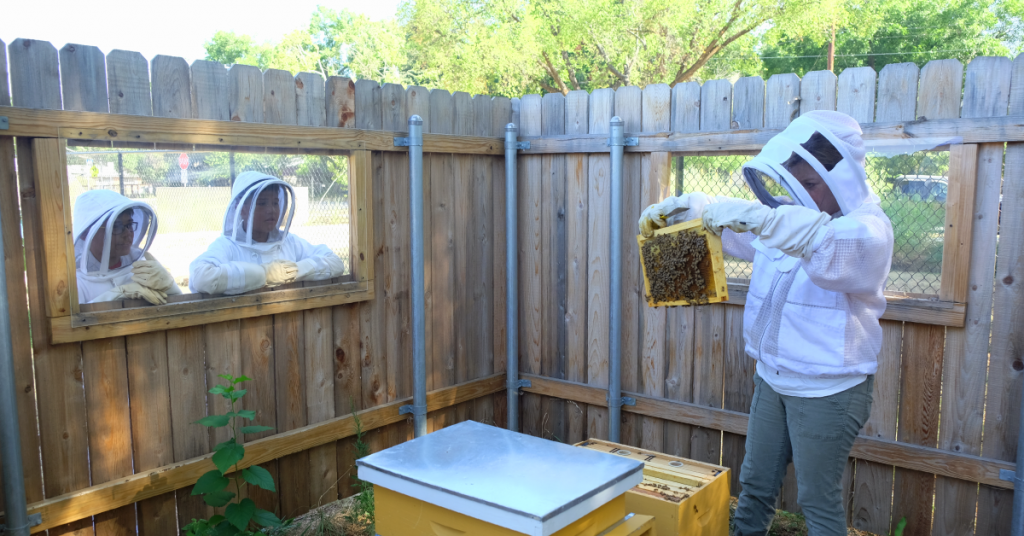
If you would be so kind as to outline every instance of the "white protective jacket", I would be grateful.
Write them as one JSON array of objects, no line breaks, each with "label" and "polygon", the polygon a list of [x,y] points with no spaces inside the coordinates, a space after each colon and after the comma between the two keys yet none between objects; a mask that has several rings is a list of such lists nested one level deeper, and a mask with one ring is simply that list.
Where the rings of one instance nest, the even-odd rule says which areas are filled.
[{"label": "white protective jacket", "polygon": [[[344,273],[344,262],[325,245],[313,245],[302,238],[289,233],[295,207],[295,194],[290,184],[274,177],[258,172],[244,172],[237,177],[232,188],[232,199],[226,211],[224,223],[224,233],[209,246],[208,250],[191,263],[189,286],[193,292],[234,295],[264,287],[267,283],[263,265],[279,260],[295,262],[299,268],[296,281],[329,279]],[[248,221],[244,221],[242,207],[248,199],[255,200],[263,189],[275,185],[279,186],[281,213],[278,223],[267,242],[258,242],[252,239],[252,215],[254,211],[250,211]]]},{"label": "white protective jacket", "polygon": [[[812,378],[834,378],[875,373],[883,339],[879,319],[887,306],[883,292],[889,273],[893,248],[893,234],[890,221],[881,209],[879,198],[870,190],[864,170],[864,150],[857,122],[812,113],[794,120],[795,128],[821,131],[845,158],[830,172],[818,169],[843,209],[817,235],[809,258],[790,256],[764,244],[769,238],[756,238],[750,233],[739,234],[726,230],[723,235],[723,249],[727,254],[753,262],[753,272],[744,312],[745,352],[771,369]],[[805,206],[806,192],[790,191],[790,197]]]},{"label": "white protective jacket", "polygon": [[[115,287],[133,282],[132,264],[140,259],[156,260],[147,252],[157,232],[157,217],[148,204],[131,200],[114,191],[106,190],[92,190],[82,194],[76,199],[73,216],[73,228],[76,232],[75,245],[76,276],[79,303],[88,303],[117,300],[123,297],[111,292]],[[102,258],[108,258],[113,238],[112,233],[114,221],[126,210],[133,210],[133,219],[139,227],[134,236],[133,246],[129,255],[122,256],[120,268],[109,269],[109,262],[101,263],[90,250],[89,246],[102,228],[105,232]],[[165,291],[169,294],[180,294],[181,290],[175,285]]]}]

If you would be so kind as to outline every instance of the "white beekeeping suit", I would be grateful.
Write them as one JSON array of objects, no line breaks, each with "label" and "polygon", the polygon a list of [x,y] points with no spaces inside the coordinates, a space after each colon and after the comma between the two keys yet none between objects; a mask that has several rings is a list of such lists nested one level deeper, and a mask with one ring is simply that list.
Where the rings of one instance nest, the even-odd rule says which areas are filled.
[{"label": "white beekeeping suit", "polygon": [[[193,292],[234,295],[268,286],[272,287],[296,281],[329,279],[344,273],[344,262],[325,245],[313,245],[289,231],[295,208],[295,194],[290,184],[269,175],[251,171],[240,174],[232,187],[232,199],[225,213],[223,235],[217,238],[204,253],[191,263],[189,285]],[[276,221],[259,222],[258,217],[272,218],[276,209]]]},{"label": "white beekeeping suit", "polygon": [[157,217],[146,203],[133,201],[115,192],[107,190],[94,190],[82,194],[76,200],[73,217],[73,228],[75,232],[75,253],[77,286],[79,303],[91,303],[127,299],[144,299],[154,304],[164,304],[166,296],[182,293],[168,272],[147,251],[153,241],[157,228]]},{"label": "white beekeeping suit", "polygon": [[[883,293],[891,263],[893,244],[892,226],[866,179],[864,146],[858,122],[843,113],[819,111],[802,115],[767,143],[759,155],[743,166],[744,177],[760,202],[710,197],[699,192],[668,199],[647,209],[640,221],[641,233],[664,225],[673,214],[704,218],[705,227],[722,234],[725,253],[755,263],[744,312],[745,352],[758,361],[757,373],[780,394],[805,397],[823,397],[851,388],[875,373],[883,336],[879,320],[887,305]],[[811,166],[834,196],[838,210],[826,215],[788,167],[795,157]],[[817,134],[824,137],[843,157],[829,170],[803,147]]]}]

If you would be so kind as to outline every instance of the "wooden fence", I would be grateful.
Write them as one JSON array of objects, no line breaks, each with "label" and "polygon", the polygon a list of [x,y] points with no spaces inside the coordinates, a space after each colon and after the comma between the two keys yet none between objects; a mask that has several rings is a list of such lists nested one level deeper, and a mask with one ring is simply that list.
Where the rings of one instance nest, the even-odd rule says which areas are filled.
[{"label": "wooden fence", "polygon": [[[965,176],[975,202],[967,209],[970,273],[962,287],[948,287],[938,301],[889,302],[873,411],[844,476],[852,525],[883,534],[905,516],[909,534],[1001,534],[1009,525],[1011,491],[997,471],[1013,467],[1024,354],[1024,283],[1018,273],[1024,262],[1024,144],[1017,116],[1024,116],[1024,59],[978,58],[965,68],[955,60],[887,66],[879,75],[868,69],[759,78],[599,90],[508,99],[299,74],[158,56],[149,63],[138,53],[68,44],[58,52],[50,43],[18,39],[0,55],[0,80],[10,71],[12,131],[27,109],[71,110],[153,117],[115,119],[125,124],[209,130],[211,122],[171,123],[159,118],[195,118],[304,127],[325,146],[335,137],[316,127],[330,127],[351,147],[372,148],[374,297],[373,301],[54,346],[43,336],[14,338],[27,491],[33,510],[74,523],[49,528],[52,534],[126,532],[165,535],[209,510],[185,486],[206,467],[200,457],[224,437],[189,423],[222,406],[205,391],[221,372],[251,376],[246,406],[280,434],[246,437],[254,457],[273,471],[281,491],[277,496],[254,496],[261,507],[291,515],[350,492],[353,421],[342,416],[359,409],[374,449],[406,441],[412,430],[397,408],[411,393],[411,356],[407,157],[386,143],[414,112],[424,118],[424,132],[448,140],[449,154],[428,151],[424,164],[428,371],[432,429],[470,418],[502,425],[505,297],[504,166],[494,142],[510,120],[535,144],[519,161],[520,365],[533,384],[522,399],[522,430],[564,442],[606,436],[608,420],[602,390],[607,384],[609,159],[600,142],[613,115],[621,117],[630,136],[642,132],[640,145],[625,154],[622,233],[630,238],[642,207],[670,194],[671,154],[748,153],[803,111],[835,108],[855,116],[869,131],[895,138],[932,127],[960,133],[978,148]],[[733,304],[652,311],[643,303],[639,264],[626,264],[623,273],[623,387],[639,401],[623,413],[623,442],[734,467],[740,466],[754,364],[742,351],[742,287],[735,287]],[[30,133],[16,139],[0,136],[0,194],[13,333],[45,332],[44,262],[39,244],[47,209],[36,202]],[[797,511],[792,474],[785,485],[781,506]],[[636,242],[624,240],[623,259],[636,259]],[[318,443],[319,433],[344,439]],[[300,129],[284,128],[296,140]]]},{"label": "wooden fence", "polygon": [[[211,433],[193,422],[210,412],[226,412],[222,399],[206,393],[222,373],[249,376],[244,408],[257,411],[256,423],[309,438],[321,432],[352,436],[351,421],[341,418],[360,409],[373,451],[411,439],[412,428],[395,404],[411,395],[411,364],[408,165],[404,152],[372,153],[375,298],[371,301],[70,344],[50,345],[47,336],[40,234],[48,223],[34,196],[31,138],[0,137],[0,193],[16,370],[28,500],[50,528],[56,518],[78,520],[49,530],[51,534],[172,534],[193,518],[210,514],[204,502],[167,482],[195,473],[203,464],[187,463],[176,471],[148,472],[206,454],[226,436],[221,428]],[[158,118],[189,118],[347,129],[402,131],[413,112],[424,117],[424,132],[499,138],[512,117],[511,100],[340,78],[236,66],[159,56],[148,62],[138,52],[114,51],[105,55],[95,47],[69,44],[59,51],[48,42],[19,39],[0,52],[0,104],[26,108],[153,116],[139,124],[159,123]],[[469,419],[502,424],[505,404],[503,380],[486,380],[504,367],[504,322],[492,313],[504,308],[504,240],[504,184],[503,158],[476,155],[430,154],[425,157],[425,234],[427,258],[429,389],[441,389],[429,418],[432,429]],[[275,477],[280,493],[254,496],[259,507],[291,516],[352,493],[354,437],[293,452],[300,438],[268,432],[245,437],[246,443],[269,436],[250,450]],[[125,506],[81,519],[82,505],[105,502]],[[301,434],[302,427],[331,421],[342,427]],[[172,491],[151,497],[154,484]],[[457,382],[476,387],[468,390],[452,388]],[[24,249],[18,227],[24,222]],[[287,143],[294,129],[280,136]]]},{"label": "wooden fence", "polygon": [[[1012,491],[989,471],[987,479],[951,468],[1014,461],[1024,354],[1024,294],[1021,269],[1024,264],[1024,145],[995,140],[956,153],[973,155],[962,164],[963,196],[973,195],[974,203],[956,210],[952,175],[947,222],[967,223],[968,234],[946,248],[953,262],[969,254],[969,277],[950,275],[939,299],[966,304],[966,322],[909,322],[900,314],[883,321],[884,342],[876,378],[873,411],[843,476],[852,526],[885,535],[905,516],[908,535],[1006,534],[1009,526]],[[872,123],[978,118],[1024,115],[1024,59],[982,57],[964,67],[956,60],[932,61],[920,70],[913,64],[887,65],[878,75],[870,68],[847,69],[838,76],[826,71],[772,76],[766,83],[759,77],[682,83],[672,88],[661,85],[522,97],[521,132],[527,136],[606,134],[611,116],[623,118],[626,133],[672,132],[668,139],[693,140],[702,152],[692,153],[677,142],[675,152],[708,155],[750,152],[749,132],[739,132],[732,143],[722,130],[781,129],[801,113],[820,109],[848,112],[873,132]],[[535,380],[522,404],[523,429],[531,434],[569,442],[607,435],[607,413],[602,390],[608,383],[608,260],[609,157],[598,153],[520,157],[520,369]],[[622,443],[738,468],[744,455],[744,437],[755,363],[743,351],[742,308],[734,304],[654,310],[646,306],[639,263],[624,263],[622,279],[622,389],[639,399],[637,407],[623,407]],[[626,153],[623,174],[623,237],[632,237],[641,209],[671,193],[668,152]],[[799,511],[792,465],[779,502],[786,510]],[[622,259],[638,258],[636,241],[624,238]],[[738,492],[738,471],[734,471],[733,492]],[[710,132],[705,138],[680,134]]]}]

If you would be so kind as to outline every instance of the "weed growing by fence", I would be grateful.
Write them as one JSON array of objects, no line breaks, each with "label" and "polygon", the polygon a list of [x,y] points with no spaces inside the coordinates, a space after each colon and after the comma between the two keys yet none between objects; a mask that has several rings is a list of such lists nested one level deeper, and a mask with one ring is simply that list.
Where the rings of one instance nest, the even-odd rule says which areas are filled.
[{"label": "weed growing by fence", "polygon": [[[369,534],[375,534],[374,501],[374,489],[371,483],[363,481],[353,474],[353,486],[360,490],[354,507],[347,516],[348,522]],[[369,445],[363,441],[365,433],[362,427],[361,421],[353,409],[352,415],[356,426],[356,459],[362,458],[370,454]]]},{"label": "weed growing by fence", "polygon": [[[265,432],[274,429],[266,426],[242,426],[242,420],[255,420],[255,412],[251,410],[235,410],[235,405],[247,392],[243,389],[236,389],[235,385],[251,379],[244,376],[237,378],[226,373],[218,376],[227,381],[227,385],[219,384],[208,392],[212,394],[222,396],[230,402],[230,411],[223,415],[210,415],[195,422],[213,429],[231,425],[232,438],[215,446],[212,462],[218,467],[200,477],[193,488],[192,495],[200,495],[207,504],[213,507],[226,507],[223,515],[218,514],[208,519],[195,519],[182,529],[186,536],[220,536],[253,535],[262,528],[276,528],[287,524],[273,513],[256,507],[255,503],[249,498],[239,499],[243,482],[271,492],[277,492],[271,473],[261,467],[255,465],[239,470],[238,464],[244,459],[245,447],[237,441],[241,434]],[[234,483],[234,492],[228,489]]]}]

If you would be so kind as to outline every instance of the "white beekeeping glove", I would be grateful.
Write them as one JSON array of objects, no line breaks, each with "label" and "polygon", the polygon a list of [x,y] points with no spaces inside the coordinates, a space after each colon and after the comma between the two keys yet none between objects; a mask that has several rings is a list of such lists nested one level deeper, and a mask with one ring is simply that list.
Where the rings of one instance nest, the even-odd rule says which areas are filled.
[{"label": "white beekeeping glove", "polygon": [[705,205],[716,202],[709,196],[701,192],[688,193],[675,197],[669,197],[658,203],[651,205],[644,210],[638,223],[641,235],[648,238],[652,236],[655,230],[668,226],[670,218],[689,212],[695,218],[700,216]]},{"label": "white beekeeping glove", "polygon": [[765,219],[774,211],[766,205],[741,201],[734,201],[711,204],[705,207],[702,217],[704,228],[720,236],[724,228],[728,228],[737,233],[751,232],[756,235],[760,235],[761,228]]},{"label": "white beekeeping glove", "polygon": [[295,281],[299,271],[296,263],[290,261],[279,260],[269,263],[261,265],[265,271],[266,285],[272,287],[277,286]]},{"label": "white beekeeping glove", "polygon": [[773,209],[761,204],[740,201],[719,203],[707,206],[704,211],[703,224],[705,229],[720,235],[723,228],[728,228],[738,233],[750,232],[760,237],[761,243],[767,247],[782,250],[785,254],[795,257],[809,259],[815,247],[824,237],[831,218],[828,214],[804,207],[792,205]]},{"label": "white beekeeping glove", "polygon": [[155,290],[167,292],[170,288],[175,286],[173,277],[159,262],[152,260],[140,260],[132,264],[132,280],[137,283]]},{"label": "white beekeeping glove", "polygon": [[143,299],[154,305],[161,305],[166,303],[166,293],[162,291],[156,290],[142,285],[138,283],[133,282],[118,286],[94,298],[91,303],[120,300],[121,299]]}]

